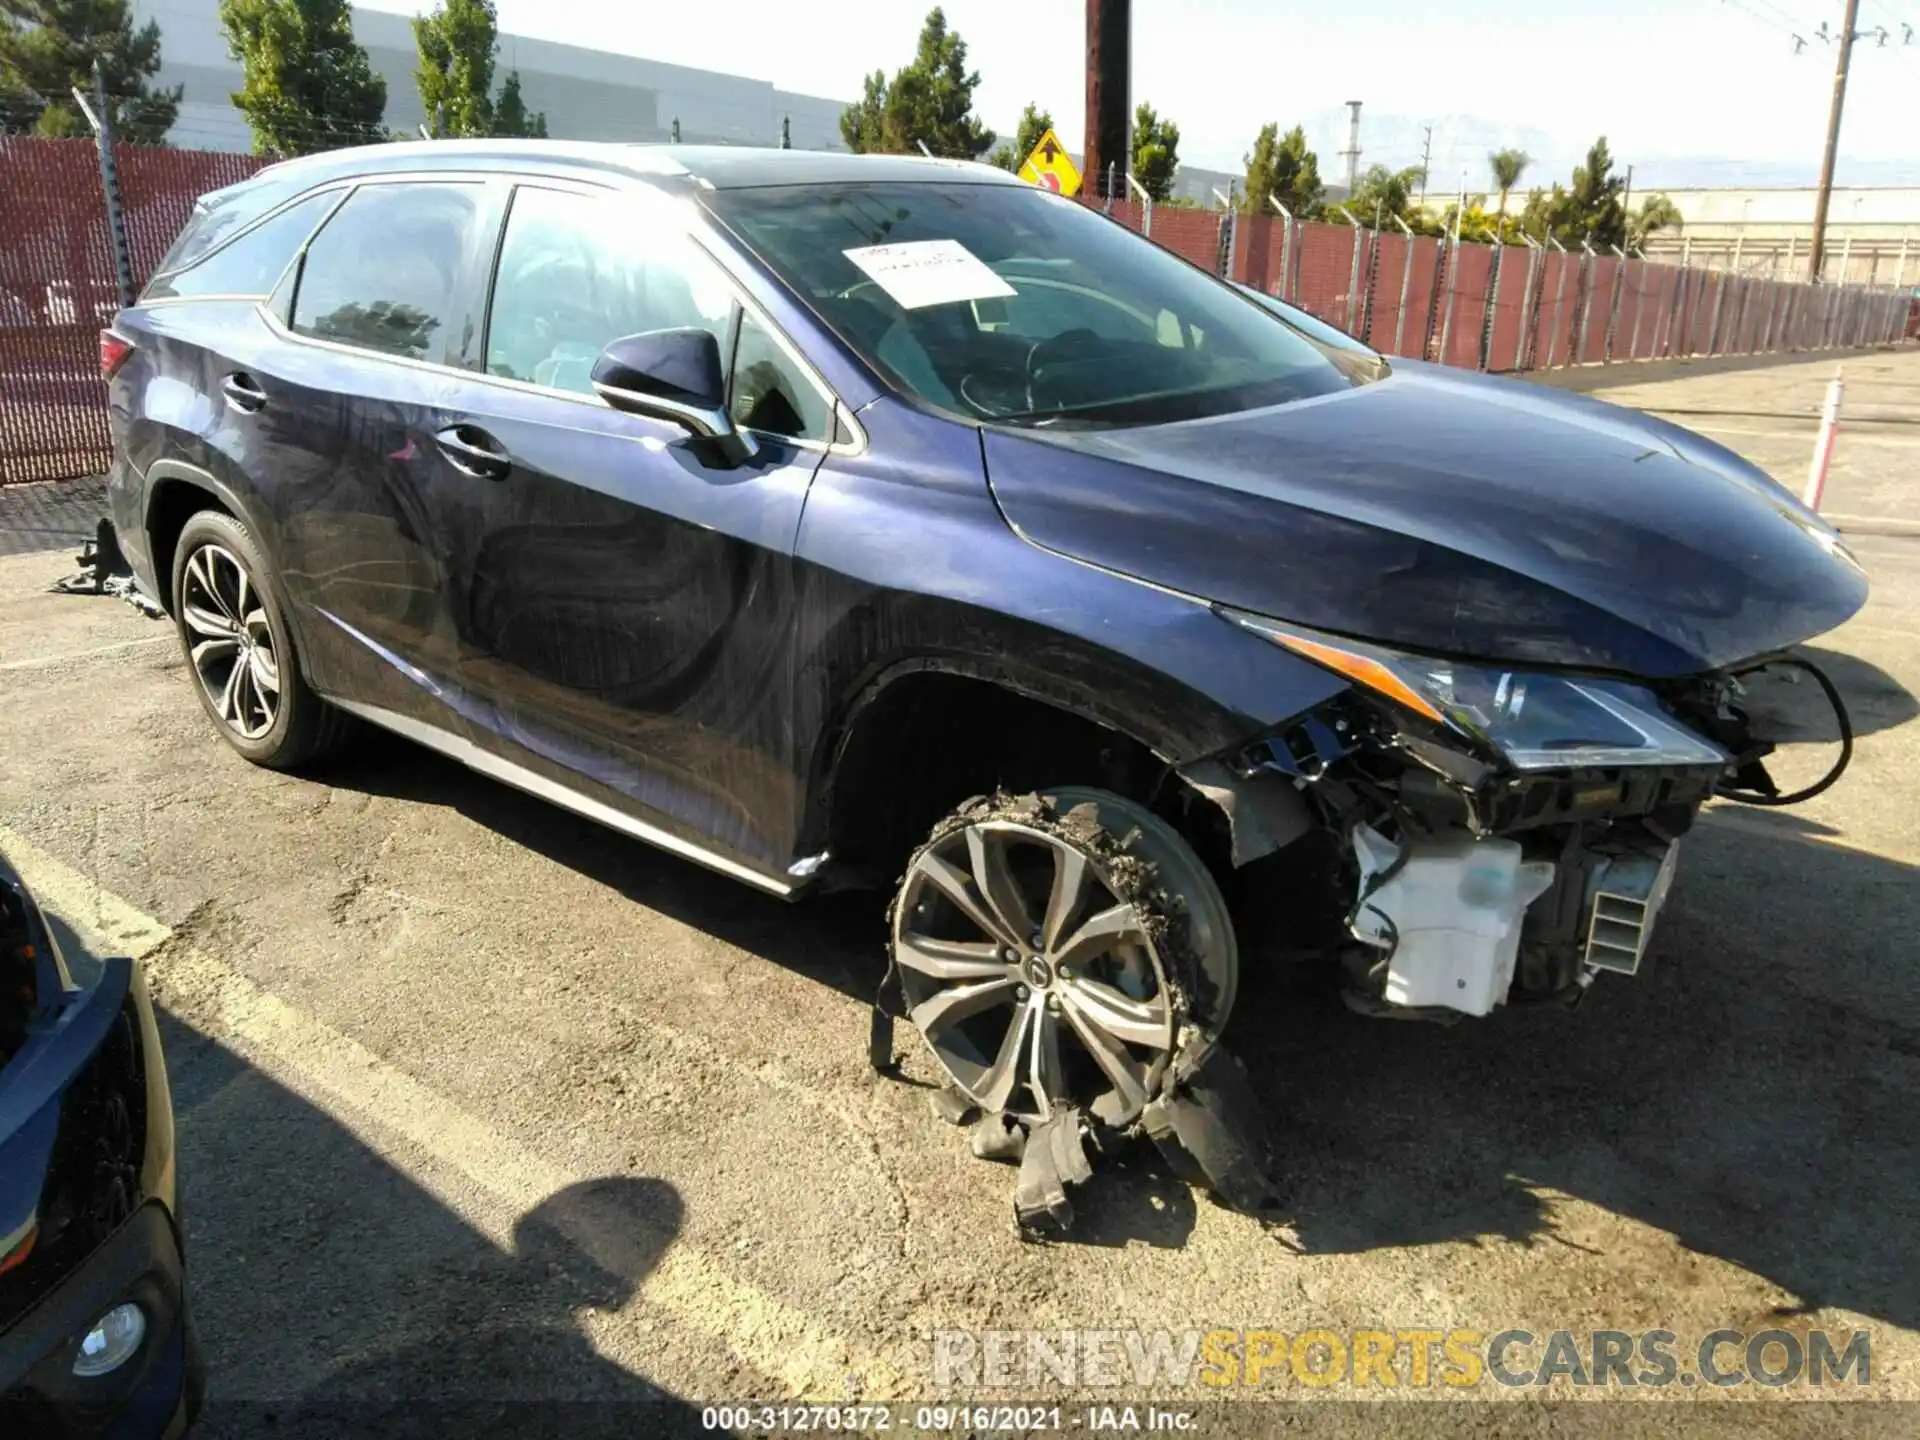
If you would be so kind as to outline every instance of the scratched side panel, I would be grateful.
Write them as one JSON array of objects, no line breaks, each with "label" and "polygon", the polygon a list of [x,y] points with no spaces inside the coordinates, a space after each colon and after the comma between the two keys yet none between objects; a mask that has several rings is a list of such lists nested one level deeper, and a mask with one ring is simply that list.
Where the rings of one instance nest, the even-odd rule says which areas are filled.
[{"label": "scratched side panel", "polygon": [[1344,681],[1218,619],[1206,606],[1042,551],[1017,537],[999,515],[988,490],[977,431],[884,399],[860,413],[872,439],[866,455],[827,457],[810,491],[800,534],[792,749],[811,777],[794,845],[807,854],[823,836],[831,757],[848,714],[863,693],[914,667],[932,666],[988,679],[1096,719],[1176,762],[1212,753],[1339,692]]}]

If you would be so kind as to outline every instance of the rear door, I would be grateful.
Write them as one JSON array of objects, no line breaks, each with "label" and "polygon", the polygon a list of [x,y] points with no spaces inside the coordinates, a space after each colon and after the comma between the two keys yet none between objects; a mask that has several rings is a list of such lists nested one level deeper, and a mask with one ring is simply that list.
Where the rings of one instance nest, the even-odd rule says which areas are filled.
[{"label": "rear door", "polygon": [[[476,743],[564,788],[723,857],[722,867],[778,877],[788,860],[799,807],[790,719],[794,541],[809,482],[835,432],[833,398],[684,229],[684,211],[664,200],[540,181],[515,189],[500,242],[482,362],[447,399],[452,422],[476,454],[442,453],[447,580]],[[601,347],[620,335],[696,325],[712,331],[730,362],[733,414],[757,441],[757,453],[737,469],[715,468],[678,426],[612,410],[592,392],[588,376]]]},{"label": "rear door", "polygon": [[284,584],[301,617],[309,672],[322,691],[382,713],[458,732],[452,677],[457,664],[435,490],[446,478],[439,445],[458,365],[477,341],[478,321],[464,306],[486,264],[504,187],[482,179],[455,177],[382,178],[357,185],[307,244],[267,309],[281,343],[223,380],[227,405],[270,421],[274,445],[261,461],[271,466]]}]

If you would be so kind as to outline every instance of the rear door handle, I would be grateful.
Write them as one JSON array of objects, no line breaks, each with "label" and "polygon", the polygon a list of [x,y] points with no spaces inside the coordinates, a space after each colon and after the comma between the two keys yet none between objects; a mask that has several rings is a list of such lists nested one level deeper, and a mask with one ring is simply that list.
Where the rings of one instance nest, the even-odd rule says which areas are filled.
[{"label": "rear door handle", "polygon": [[476,478],[501,479],[507,475],[511,467],[511,458],[492,436],[477,427],[463,424],[448,427],[436,433],[435,441],[447,459],[457,470]]},{"label": "rear door handle", "polygon": [[225,376],[222,382],[222,389],[230,408],[243,413],[254,413],[264,407],[267,401],[266,394],[251,377],[243,372],[235,372]]}]

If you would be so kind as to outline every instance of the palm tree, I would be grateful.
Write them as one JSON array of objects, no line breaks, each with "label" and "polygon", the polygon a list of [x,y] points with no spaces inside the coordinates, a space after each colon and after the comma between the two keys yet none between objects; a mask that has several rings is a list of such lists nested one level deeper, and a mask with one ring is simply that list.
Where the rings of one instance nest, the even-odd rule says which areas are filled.
[{"label": "palm tree", "polygon": [[1521,177],[1530,164],[1532,157],[1522,150],[1513,147],[1490,153],[1489,162],[1493,181],[1499,195],[1498,215],[1503,218],[1506,214],[1510,192],[1517,186]]}]

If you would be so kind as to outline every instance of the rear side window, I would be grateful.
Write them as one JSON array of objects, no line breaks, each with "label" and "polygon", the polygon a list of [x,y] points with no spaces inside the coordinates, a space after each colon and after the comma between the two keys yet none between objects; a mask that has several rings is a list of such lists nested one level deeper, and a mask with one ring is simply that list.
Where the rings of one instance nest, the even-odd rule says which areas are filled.
[{"label": "rear side window", "polygon": [[189,296],[264,296],[271,291],[297,250],[341,197],[339,191],[329,191],[301,200],[197,261],[156,278],[147,288],[142,300]]},{"label": "rear side window", "polygon": [[482,189],[478,184],[436,183],[364,185],[354,191],[309,244],[294,298],[290,328],[298,333],[382,353],[420,359],[437,359],[442,355],[460,273],[481,207]]}]

